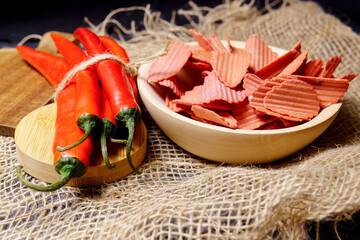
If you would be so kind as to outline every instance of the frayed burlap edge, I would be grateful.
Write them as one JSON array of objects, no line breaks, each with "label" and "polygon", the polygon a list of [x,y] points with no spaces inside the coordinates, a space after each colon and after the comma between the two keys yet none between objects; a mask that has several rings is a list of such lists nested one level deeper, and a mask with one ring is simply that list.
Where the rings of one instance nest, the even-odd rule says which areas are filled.
[{"label": "frayed burlap edge", "polygon": [[[0,237],[4,239],[210,239],[303,239],[308,238],[306,228],[308,223],[330,220],[337,221],[349,216],[360,209],[359,191],[360,171],[359,147],[360,138],[359,79],[351,81],[350,89],[344,98],[341,112],[329,129],[308,147],[286,159],[262,166],[238,166],[213,163],[193,156],[172,143],[157,127],[144,109],[144,117],[148,130],[148,153],[143,165],[144,173],[140,176],[133,174],[122,180],[97,188],[77,188],[65,187],[53,193],[38,193],[21,186],[15,176],[16,153],[14,138],[0,137],[0,172],[1,176],[0,203]],[[259,34],[268,44],[289,49],[297,40],[302,39],[302,47],[310,51],[310,58],[320,57],[324,59],[336,54],[341,55],[343,60],[336,73],[360,72],[360,37],[332,16],[325,14],[319,6],[311,2],[289,2],[278,9],[265,9],[266,15],[241,1],[227,1],[216,9],[200,8],[193,3],[190,11],[179,10],[177,14],[186,14],[201,21],[185,26],[177,26],[161,19],[158,13],[151,12],[150,6],[141,10],[150,21],[145,20],[145,31],[138,31],[134,23],[130,32],[134,37],[127,41],[121,41],[133,59],[144,57],[159,50],[166,39],[177,38],[183,41],[192,41],[186,29],[196,27],[206,34],[214,32],[221,38],[228,36],[234,40],[245,40],[251,32]],[[212,22],[209,12],[218,17]]]}]

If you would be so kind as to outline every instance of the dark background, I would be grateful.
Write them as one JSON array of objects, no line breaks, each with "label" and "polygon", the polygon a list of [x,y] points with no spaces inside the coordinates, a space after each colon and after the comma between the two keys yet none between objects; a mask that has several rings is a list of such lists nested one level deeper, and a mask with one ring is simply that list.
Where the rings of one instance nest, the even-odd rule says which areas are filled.
[{"label": "dark background", "polygon": [[[13,47],[26,36],[34,33],[42,35],[46,32],[53,30],[68,32],[72,32],[76,27],[83,26],[87,26],[84,20],[85,16],[89,18],[92,23],[97,24],[103,21],[107,14],[111,11],[120,7],[143,6],[150,2],[152,10],[161,11],[163,18],[169,20],[172,10],[181,8],[184,9],[189,9],[188,0],[178,0],[166,1],[154,0],[145,2],[137,0],[132,1],[128,0],[104,0],[92,1],[78,0],[46,1],[48,2],[40,1],[15,1],[7,0],[5,6],[3,2],[0,12],[0,47]],[[316,0],[326,12],[334,15],[360,35],[360,0]],[[356,213],[353,217],[353,219],[339,223],[337,227],[340,237],[344,240],[356,240],[360,239],[360,213]],[[334,224],[330,222],[321,222],[320,227],[320,240],[337,239],[334,229]],[[129,26],[131,20],[136,19],[137,25],[141,27],[142,12],[137,14],[123,14],[122,24]],[[220,0],[213,0],[209,1],[201,0],[192,0],[200,6],[204,5],[212,7],[224,2]],[[316,223],[308,224],[310,234],[315,240],[316,228]],[[257,8],[262,8],[264,0],[259,0],[256,4]],[[178,24],[185,23],[185,19],[178,18]]]},{"label": "dark background", "polygon": [[[92,23],[97,24],[103,21],[107,14],[112,10],[122,7],[145,5],[150,2],[152,10],[160,11],[164,19],[169,19],[171,15],[172,10],[181,8],[185,9],[189,8],[188,0],[177,0],[167,1],[153,0],[149,1],[129,0],[100,0],[95,1],[89,0],[83,0],[41,1],[21,1],[7,0],[5,5],[3,4],[0,11],[0,47],[7,46],[14,46],[24,37],[32,33],[41,34],[53,30],[72,32],[76,27],[83,26],[87,26],[84,20],[85,16],[89,18]],[[349,26],[358,33],[360,33],[360,0],[316,0],[324,9],[325,11],[338,17],[341,21]],[[130,15],[122,14],[121,23],[129,26],[131,19],[139,19],[136,25],[141,26],[142,13],[138,12]],[[224,2],[220,0],[192,0],[200,6],[206,5],[212,7]],[[255,3],[258,8],[262,8],[264,0],[259,0]],[[181,24],[185,19],[178,18],[178,24]]]}]

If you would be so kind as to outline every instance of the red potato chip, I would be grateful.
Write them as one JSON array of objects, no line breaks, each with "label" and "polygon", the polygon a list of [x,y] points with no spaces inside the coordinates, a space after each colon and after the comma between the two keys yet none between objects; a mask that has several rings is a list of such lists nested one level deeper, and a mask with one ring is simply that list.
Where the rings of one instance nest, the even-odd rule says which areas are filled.
[{"label": "red potato chip", "polygon": [[189,52],[194,52],[200,50],[205,51],[201,46],[197,45],[186,45],[186,47],[191,51]]},{"label": "red potato chip", "polygon": [[220,126],[220,125],[214,122],[206,120],[206,119],[201,118],[197,116],[190,110],[186,112],[189,114],[191,118],[197,121],[209,124],[216,126]]},{"label": "red potato chip", "polygon": [[212,53],[211,51],[207,51],[202,49],[198,50],[195,50],[191,52],[191,59],[195,60],[196,61],[202,62],[210,64],[211,62],[212,57]]},{"label": "red potato chip", "polygon": [[350,82],[351,81],[359,75],[355,73],[349,73],[351,74],[347,74],[340,76],[335,77],[338,79],[346,79]]},{"label": "red potato chip", "polygon": [[281,115],[271,111],[265,108],[264,103],[264,99],[268,91],[272,90],[273,87],[276,86],[280,85],[283,81],[286,81],[286,79],[284,80],[281,78],[275,78],[271,79],[267,79],[256,88],[248,98],[249,102],[250,105],[255,109],[257,114],[266,114],[277,117],[281,117]]},{"label": "red potato chip", "polygon": [[317,59],[312,60],[307,63],[306,62],[304,73],[305,76],[317,76],[320,72],[322,69],[323,63],[322,59],[319,58]]},{"label": "red potato chip", "polygon": [[216,75],[214,71],[212,71],[208,73],[208,75],[204,78],[204,82],[203,86],[197,96],[198,101],[202,103],[208,103],[212,102],[216,100],[221,100],[225,101],[229,103],[235,103],[242,102],[246,97],[245,91],[241,88],[240,87],[234,88],[230,88],[228,87],[220,81],[217,75]]},{"label": "red potato chip", "polygon": [[346,92],[349,86],[349,81],[346,79],[327,78],[319,77],[312,77],[306,76],[294,75],[288,77],[291,78],[297,79],[305,82],[311,85],[316,93],[317,93],[321,108],[324,108],[333,104],[339,102]]},{"label": "red potato chip", "polygon": [[248,67],[251,59],[251,55],[244,50],[238,51],[231,53],[218,53],[214,54],[212,59],[211,64],[214,70],[221,81],[228,87],[233,88],[239,85],[247,72]]},{"label": "red potato chip", "polygon": [[227,44],[229,51],[229,53],[236,53],[238,51],[242,52],[242,51],[246,50],[242,48],[238,48],[231,45],[231,42],[229,37],[227,37]]},{"label": "red potato chip", "polygon": [[285,127],[283,123],[280,119],[278,119],[274,121],[264,125],[259,128],[259,130],[265,130],[280,129]]},{"label": "red potato chip", "polygon": [[212,69],[212,68],[211,64],[210,64],[203,62],[198,62],[188,61],[187,64],[188,65],[196,69],[203,71],[211,71]]},{"label": "red potato chip", "polygon": [[201,70],[194,66],[194,64],[188,63],[191,61],[187,61],[187,62],[178,74],[176,74],[181,84],[185,86],[182,88],[187,90],[186,91],[193,89],[195,86],[204,84],[203,83],[203,70]]},{"label": "red potato chip", "polygon": [[300,55],[296,57],[293,61],[284,68],[281,73],[278,74],[278,77],[285,76],[285,75],[300,74],[304,72],[305,66],[307,59],[308,50],[304,50]]},{"label": "red potato chip", "polygon": [[204,103],[197,98],[203,87],[203,85],[198,85],[200,86],[195,86],[192,90],[185,92],[185,94],[178,99],[174,99],[174,103],[178,104],[187,105],[201,105],[201,106],[213,109],[225,110],[229,111],[233,108],[233,104],[220,100],[216,100],[209,103]]},{"label": "red potato chip", "polygon": [[298,52],[299,53],[301,53],[301,46],[302,40],[300,40],[293,46],[292,50],[294,50]]},{"label": "red potato chip", "polygon": [[189,107],[186,105],[178,104],[173,101],[174,100],[178,98],[178,97],[175,93],[170,90],[172,89],[166,89],[165,92],[166,93],[165,98],[165,103],[167,107],[171,110],[175,112],[178,112],[183,111]]},{"label": "red potato chip", "polygon": [[275,121],[277,118],[267,115],[261,115],[256,114],[255,110],[251,107],[247,99],[244,101],[235,105],[232,111],[233,113],[233,117],[238,121],[238,125],[237,128],[239,129],[243,129],[252,130],[257,129],[262,126],[268,123]]},{"label": "red potato chip", "polygon": [[181,96],[185,94],[185,92],[190,90],[194,88],[195,86],[204,84],[203,83],[202,72],[203,70],[194,69],[196,68],[188,61],[180,72],[174,76],[170,77],[170,78],[158,81],[158,84],[168,88],[172,89],[175,94],[180,97]]},{"label": "red potato chip", "polygon": [[293,121],[284,119],[278,119],[283,123],[284,127],[292,127],[300,124],[302,122],[297,121]]},{"label": "red potato chip", "polygon": [[253,34],[248,37],[245,43],[245,50],[251,54],[251,60],[249,68],[249,71],[254,72],[258,71],[260,69],[278,58],[278,54],[277,53],[272,51],[272,49],[257,35]]},{"label": "red potato chip", "polygon": [[229,53],[229,52],[225,47],[218,37],[214,34],[212,34],[209,39],[210,42],[212,46],[213,50],[214,51],[220,53]]},{"label": "red potato chip", "polygon": [[203,85],[198,85],[200,86],[195,86],[192,90],[186,91],[184,95],[183,95],[178,99],[177,99],[173,101],[179,104],[191,105],[196,104],[200,104],[200,103],[197,98],[197,96],[200,92]]},{"label": "red potato chip", "polygon": [[222,100],[218,100],[208,103],[203,103],[198,106],[201,106],[210,109],[218,110],[231,111],[233,108],[234,104],[232,104]]},{"label": "red potato chip", "polygon": [[223,126],[225,126],[231,128],[236,128],[237,126],[237,120],[228,112],[223,111],[217,112],[207,109],[197,105],[192,105],[191,110],[194,114],[196,116],[200,118],[204,119],[208,121],[214,122]]},{"label": "red potato chip", "polygon": [[187,47],[180,41],[176,40],[172,40],[169,46],[169,49],[167,54],[156,59],[152,65],[149,71],[149,75],[147,81],[150,82],[157,82],[161,80],[167,79],[177,74],[183,67],[191,56],[191,53]]},{"label": "red potato chip", "polygon": [[323,77],[328,78],[332,77],[333,74],[335,70],[340,63],[341,61],[341,57],[337,55],[328,59],[325,64],[323,69],[322,70],[319,74],[318,77]]},{"label": "red potato chip", "polygon": [[227,36],[227,44],[229,52],[232,53],[233,51],[233,46],[231,44],[230,38],[231,37]]},{"label": "red potato chip", "polygon": [[159,81],[158,84],[163,86],[166,87],[170,88],[174,93],[175,94],[180,97],[181,96],[185,94],[186,89],[184,89],[184,85],[180,83],[178,78],[176,75],[172,77],[171,78]]},{"label": "red potato chip", "polygon": [[190,29],[189,31],[190,33],[193,37],[204,50],[209,51],[213,51],[212,44],[211,44],[209,39],[205,36],[199,32],[195,29]]},{"label": "red potato chip", "polygon": [[264,79],[268,79],[276,76],[284,70],[299,54],[300,53],[296,50],[292,49],[286,53],[270,63],[260,69],[253,74],[257,75],[259,78]]},{"label": "red potato chip", "polygon": [[243,88],[245,89],[245,93],[248,97],[252,95],[253,91],[255,91],[259,85],[263,83],[264,81],[264,80],[253,74],[249,73],[247,73],[244,78],[243,83]]},{"label": "red potato chip", "polygon": [[274,86],[270,91],[266,93],[264,100],[264,104],[266,108],[278,113],[282,114],[284,119],[291,120],[300,119],[305,120],[309,120],[318,114],[320,109],[319,102],[317,95],[312,86],[300,80],[295,80],[291,80],[285,81],[278,86]]}]

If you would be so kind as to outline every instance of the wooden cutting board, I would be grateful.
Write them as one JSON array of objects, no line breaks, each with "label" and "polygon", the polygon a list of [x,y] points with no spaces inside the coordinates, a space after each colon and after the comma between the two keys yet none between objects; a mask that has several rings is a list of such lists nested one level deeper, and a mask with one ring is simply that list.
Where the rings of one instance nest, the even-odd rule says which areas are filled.
[{"label": "wooden cutting board", "polygon": [[[14,136],[15,128],[22,118],[32,111],[46,104],[51,100],[54,93],[54,89],[40,73],[35,70],[28,64],[24,61],[15,48],[4,48],[0,50],[0,135],[9,136]],[[51,38],[49,33],[44,34],[37,48],[38,49],[49,53],[56,54],[57,52],[56,48]],[[70,33],[62,33],[56,32],[69,39],[74,38]]]},{"label": "wooden cutting board", "polygon": [[[52,103],[37,109],[26,115],[20,122],[16,128],[15,133],[16,150],[19,162],[23,167],[24,171],[36,178],[44,182],[51,183],[55,183],[61,177],[54,169],[52,148],[55,131],[56,109],[56,104]],[[133,172],[128,163],[126,156],[125,145],[108,141],[108,153],[110,164],[116,164],[115,169],[110,170],[104,163],[101,153],[99,141],[93,138],[93,150],[90,159],[90,165],[86,173],[81,177],[71,179],[67,186],[97,186],[115,181],[124,177]],[[147,145],[147,131],[142,119],[136,127],[131,153],[132,162],[137,168],[145,158]]]}]

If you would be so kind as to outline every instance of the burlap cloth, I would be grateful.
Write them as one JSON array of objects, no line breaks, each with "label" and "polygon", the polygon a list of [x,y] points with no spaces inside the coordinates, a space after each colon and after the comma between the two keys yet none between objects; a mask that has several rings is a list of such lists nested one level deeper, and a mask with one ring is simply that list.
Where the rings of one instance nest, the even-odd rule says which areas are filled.
[{"label": "burlap cloth", "polygon": [[[22,186],[16,178],[15,167],[17,160],[14,138],[0,137],[1,186],[0,191],[0,239],[215,239],[303,239],[308,237],[307,232],[308,223],[331,219],[336,220],[360,210],[360,153],[359,149],[360,135],[360,109],[359,98],[360,80],[355,78],[346,94],[341,112],[329,129],[307,148],[289,158],[264,166],[239,166],[219,164],[200,159],[184,151],[169,140],[154,123],[144,108],[143,118],[148,128],[148,147],[147,156],[143,164],[144,173],[140,176],[133,174],[119,181],[97,188],[83,188],[65,187],[52,193],[40,193]],[[193,26],[206,34],[214,32],[221,38],[228,36],[233,40],[245,40],[251,32],[259,34],[268,44],[289,49],[301,38],[303,49],[309,49],[311,59],[318,57],[325,59],[336,54],[342,55],[343,60],[336,73],[341,74],[353,72],[360,73],[360,37],[334,17],[324,13],[317,4],[310,2],[291,2],[289,6],[284,5],[275,10],[268,9],[264,15],[239,1],[227,2],[214,9],[197,9],[196,4],[188,11],[179,11],[179,16],[187,18]],[[146,7],[140,14],[145,13],[145,30],[132,29],[134,39],[124,44],[133,59],[155,52],[162,46],[165,38],[176,37],[186,41],[191,39],[183,28],[162,20]]]}]

